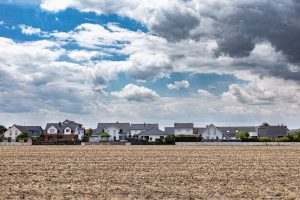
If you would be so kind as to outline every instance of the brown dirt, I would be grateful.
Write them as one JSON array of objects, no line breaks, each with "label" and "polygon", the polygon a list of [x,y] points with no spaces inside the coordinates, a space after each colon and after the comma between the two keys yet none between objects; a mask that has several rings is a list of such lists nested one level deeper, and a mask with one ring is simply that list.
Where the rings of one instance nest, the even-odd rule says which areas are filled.
[{"label": "brown dirt", "polygon": [[270,147],[189,147],[167,146],[26,146],[22,147],[2,146],[0,150],[0,199],[300,199],[300,147],[292,146]]}]

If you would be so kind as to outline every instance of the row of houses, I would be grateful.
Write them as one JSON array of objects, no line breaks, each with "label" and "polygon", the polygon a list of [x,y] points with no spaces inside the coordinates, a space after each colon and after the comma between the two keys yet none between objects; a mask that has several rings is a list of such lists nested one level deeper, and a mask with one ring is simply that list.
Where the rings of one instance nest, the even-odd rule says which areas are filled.
[{"label": "row of houses", "polygon": [[[158,139],[162,139],[170,135],[178,136],[179,135],[191,135],[199,137],[200,135],[205,140],[209,141],[236,140],[236,134],[241,131],[248,132],[250,136],[254,138],[267,137],[275,139],[281,137],[287,136],[288,132],[287,126],[280,125],[274,126],[230,126],[226,127],[222,126],[215,126],[213,123],[204,127],[194,127],[194,123],[174,123],[174,127],[165,127],[163,131],[159,127],[158,123],[153,124],[149,123],[135,124],[114,122],[116,123],[98,123],[97,127],[89,137],[89,142],[112,141],[125,141],[129,139],[134,138],[141,140],[154,141]],[[42,135],[44,141],[74,141],[81,140],[85,134],[85,130],[82,124],[66,119],[65,121],[56,123],[47,123],[44,131],[41,126],[28,126],[12,125],[4,134],[4,138],[15,141],[18,135],[25,133],[30,137],[39,137]],[[102,138],[103,133],[107,133],[108,138]]]}]

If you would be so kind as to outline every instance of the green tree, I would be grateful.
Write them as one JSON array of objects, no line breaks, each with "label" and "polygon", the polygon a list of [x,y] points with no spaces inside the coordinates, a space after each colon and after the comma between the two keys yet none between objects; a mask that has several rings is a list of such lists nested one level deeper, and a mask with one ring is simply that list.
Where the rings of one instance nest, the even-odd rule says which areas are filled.
[{"label": "green tree", "polygon": [[249,136],[250,136],[248,132],[242,131],[238,131],[240,132],[236,133],[236,137],[240,139],[249,138]]},{"label": "green tree", "polygon": [[108,142],[108,140],[111,136],[111,135],[105,132],[103,133],[99,136],[103,139],[106,139]]},{"label": "green tree", "polygon": [[1,125],[0,126],[0,135],[1,135],[8,130],[7,129],[5,126]]},{"label": "green tree", "polygon": [[27,140],[29,137],[27,133],[21,133],[21,134],[17,136],[17,140]]},{"label": "green tree", "polygon": [[264,122],[260,125],[263,126],[270,126],[268,122]]},{"label": "green tree", "polygon": [[300,130],[297,130],[293,132],[294,138],[296,138],[300,139]]},{"label": "green tree", "polygon": [[94,134],[94,130],[90,128],[85,130],[85,135],[90,136]]}]

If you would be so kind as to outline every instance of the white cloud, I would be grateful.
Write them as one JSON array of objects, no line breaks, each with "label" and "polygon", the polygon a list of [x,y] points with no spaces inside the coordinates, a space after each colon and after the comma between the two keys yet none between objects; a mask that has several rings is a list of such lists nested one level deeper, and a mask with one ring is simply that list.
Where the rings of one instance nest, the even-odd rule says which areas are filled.
[{"label": "white cloud", "polygon": [[72,60],[77,61],[88,61],[92,58],[98,57],[102,57],[111,56],[108,54],[103,52],[95,51],[79,50],[73,50],[68,53],[68,55]]},{"label": "white cloud", "polygon": [[111,94],[119,98],[124,98],[128,100],[129,101],[151,101],[157,99],[159,96],[155,91],[145,87],[141,86],[134,85],[132,84],[128,84],[120,91],[112,92]]},{"label": "white cloud", "polygon": [[206,90],[199,89],[197,92],[200,97],[209,98],[214,97],[214,95]]},{"label": "white cloud", "polygon": [[19,29],[20,28],[22,33],[26,35],[38,35],[43,32],[41,30],[40,28],[36,28],[29,26],[27,26],[23,24],[24,25],[19,25]]},{"label": "white cloud", "polygon": [[189,82],[185,80],[181,80],[183,81],[176,81],[172,84],[169,84],[167,85],[168,89],[172,90],[176,90],[185,89],[189,88],[190,86]]}]

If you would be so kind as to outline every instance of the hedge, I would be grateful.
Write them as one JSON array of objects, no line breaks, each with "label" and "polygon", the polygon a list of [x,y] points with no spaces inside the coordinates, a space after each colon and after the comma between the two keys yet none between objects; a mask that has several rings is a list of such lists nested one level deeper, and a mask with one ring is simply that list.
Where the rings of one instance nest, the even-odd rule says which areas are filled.
[{"label": "hedge", "polygon": [[201,139],[203,138],[192,135],[178,135],[176,136],[175,137],[175,142],[200,142],[203,140]]}]

